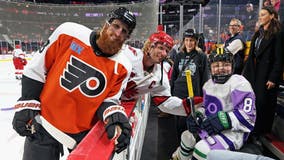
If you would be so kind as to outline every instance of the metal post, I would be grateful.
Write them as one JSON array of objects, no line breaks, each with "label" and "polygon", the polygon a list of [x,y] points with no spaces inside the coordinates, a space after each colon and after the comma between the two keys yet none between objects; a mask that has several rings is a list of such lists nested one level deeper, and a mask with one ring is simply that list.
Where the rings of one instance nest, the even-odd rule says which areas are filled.
[{"label": "metal post", "polygon": [[217,44],[221,43],[220,42],[220,34],[221,20],[221,6],[222,0],[219,0],[218,9],[218,23],[217,38]]},{"label": "metal post", "polygon": [[[260,11],[263,5],[263,0],[259,0],[259,6],[258,13]],[[283,3],[283,2],[282,1],[282,3]]]},{"label": "metal post", "polygon": [[180,27],[179,32],[179,39],[182,39],[183,35],[183,6],[184,5],[180,4],[180,20],[179,29]]},{"label": "metal post", "polygon": [[198,32],[201,33],[202,33],[202,25],[203,27],[202,22],[202,4],[199,4],[199,21]]},{"label": "metal post", "polygon": [[162,18],[163,18],[162,5],[160,5],[160,12],[159,10],[160,16],[160,23],[158,24],[162,24],[163,23]]}]

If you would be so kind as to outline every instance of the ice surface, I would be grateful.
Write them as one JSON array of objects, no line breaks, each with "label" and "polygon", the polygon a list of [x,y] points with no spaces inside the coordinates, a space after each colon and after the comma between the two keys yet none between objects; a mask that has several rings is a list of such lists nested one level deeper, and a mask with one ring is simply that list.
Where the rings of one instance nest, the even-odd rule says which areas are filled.
[{"label": "ice surface", "polygon": [[[7,160],[21,160],[22,158],[23,151],[24,137],[19,136],[12,128],[12,121],[14,113],[14,110],[9,110],[7,111],[0,111],[0,159]],[[5,56],[0,55],[0,108],[8,108],[12,107],[20,96],[21,85],[19,80],[16,80],[14,74],[14,68],[13,63],[10,56]],[[66,159],[68,152],[65,148],[64,152],[64,156],[60,160]]]}]

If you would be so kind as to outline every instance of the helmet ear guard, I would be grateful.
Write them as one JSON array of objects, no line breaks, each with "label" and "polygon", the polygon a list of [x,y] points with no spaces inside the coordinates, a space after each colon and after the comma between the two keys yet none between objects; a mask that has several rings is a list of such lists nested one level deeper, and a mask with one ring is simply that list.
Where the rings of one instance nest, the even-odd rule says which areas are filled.
[{"label": "helmet ear guard", "polygon": [[109,24],[110,23],[115,19],[119,19],[120,20],[128,26],[129,32],[129,36],[132,33],[136,26],[136,18],[134,14],[124,7],[119,7],[121,8],[116,9],[110,12],[112,13],[108,14],[109,19],[107,20]]},{"label": "helmet ear guard", "polygon": [[[217,48],[216,50],[212,52],[209,56],[209,62],[210,68],[212,79],[215,83],[219,83],[222,84],[226,82],[231,76],[233,74],[234,62],[234,57],[232,53],[225,49],[221,48]],[[212,68],[211,64],[215,62],[227,62],[231,63],[231,73],[215,74],[212,73]]]}]

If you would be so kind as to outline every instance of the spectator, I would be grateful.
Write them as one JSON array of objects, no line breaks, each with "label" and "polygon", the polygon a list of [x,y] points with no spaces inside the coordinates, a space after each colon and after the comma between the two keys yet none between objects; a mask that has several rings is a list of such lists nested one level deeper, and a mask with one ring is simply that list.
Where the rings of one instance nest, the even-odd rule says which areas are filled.
[{"label": "spectator", "polygon": [[248,17],[245,17],[249,20],[250,20],[254,19],[256,15],[254,11],[254,7],[252,3],[247,3],[246,6],[246,16]]},{"label": "spectator", "polygon": [[247,5],[246,3],[246,11],[244,15],[245,18],[242,20],[244,25],[244,35],[245,41],[249,41],[254,32],[254,27],[257,20],[257,15],[255,11],[254,12],[254,7],[252,3],[248,3]]},{"label": "spectator", "polygon": [[[212,78],[207,81],[203,86],[204,100],[204,107],[197,108],[195,113],[192,110],[192,113],[187,120],[187,125],[188,129],[182,133],[180,146],[173,155],[173,160],[189,160],[190,154],[192,152],[193,159],[198,159],[200,160],[205,159],[210,150],[218,149],[225,150],[237,150],[241,148],[246,141],[249,134],[253,130],[256,115],[255,106],[255,97],[250,83],[241,75],[233,74],[233,55],[229,52],[222,53],[222,49],[219,53],[215,51],[209,55],[209,60]],[[195,135],[199,134],[201,141]]]},{"label": "spectator", "polygon": [[270,6],[271,4],[270,0],[264,0],[263,5],[264,6]]},{"label": "spectator", "polygon": [[179,50],[180,46],[179,40],[177,39],[175,40],[174,41],[174,45],[172,49],[170,50],[169,55],[172,60],[174,60]]},{"label": "spectator", "polygon": [[[123,6],[111,12],[101,31],[96,32],[82,25],[70,22],[63,23],[52,33],[47,42],[39,52],[35,54],[32,61],[25,70],[22,81],[22,94],[15,107],[17,109],[14,116],[12,124],[17,133],[22,136],[26,136],[23,156],[23,160],[53,160],[58,159],[63,150],[62,146],[56,138],[42,127],[38,118],[44,118],[55,127],[71,137],[78,143],[79,143],[94,125],[98,119],[105,122],[105,128],[109,139],[113,139],[117,141],[115,150],[118,154],[127,147],[130,141],[131,131],[131,127],[123,107],[119,105],[119,99],[129,77],[132,66],[125,56],[123,52],[119,52],[123,44],[129,37],[136,25],[136,19],[134,15]],[[121,132],[115,132],[116,127],[120,128]],[[71,145],[70,150],[74,148]]]},{"label": "spectator", "polygon": [[234,74],[241,74],[243,68],[245,55],[244,54],[245,46],[245,42],[241,34],[240,33],[240,29],[242,25],[241,21],[238,19],[235,18],[231,19],[229,26],[230,38],[229,38],[225,41],[224,48],[230,52],[234,55]]},{"label": "spectator", "polygon": [[204,53],[206,51],[205,40],[204,34],[203,33],[199,33],[198,36],[198,46]]},{"label": "spectator", "polygon": [[249,54],[243,74],[246,79],[250,82],[254,91],[256,95],[256,104],[257,116],[252,138],[255,137],[257,141],[259,136],[270,132],[271,130],[275,112],[275,108],[277,104],[277,90],[280,79],[282,73],[283,59],[283,50],[281,50],[282,44],[281,44],[279,32],[280,30],[280,23],[278,20],[278,15],[274,8],[270,6],[266,6],[261,9],[259,13],[259,21],[260,26],[259,30],[255,32],[251,42],[251,46]]},{"label": "spectator", "polygon": [[[188,97],[188,93],[187,84],[185,73],[186,70],[190,70],[192,79],[193,92],[195,96],[201,96],[203,95],[202,91],[202,87],[205,82],[209,79],[209,70],[207,60],[207,55],[197,46],[198,40],[197,42],[198,36],[191,28],[185,31],[183,38],[183,42],[179,52],[174,60],[173,69],[171,79],[171,90],[173,95],[178,97],[182,99]],[[177,134],[179,140],[180,136],[183,131],[186,130],[186,117],[176,116]]]},{"label": "spectator", "polygon": [[280,7],[280,0],[270,0],[271,5],[273,6],[277,13],[279,11]]}]

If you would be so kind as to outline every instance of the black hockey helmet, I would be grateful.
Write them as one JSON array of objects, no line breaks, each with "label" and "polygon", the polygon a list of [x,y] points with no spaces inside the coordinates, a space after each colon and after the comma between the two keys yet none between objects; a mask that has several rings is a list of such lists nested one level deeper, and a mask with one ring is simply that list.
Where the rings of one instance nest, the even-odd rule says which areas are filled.
[{"label": "black hockey helmet", "polygon": [[108,22],[111,23],[114,19],[118,19],[125,23],[128,27],[129,31],[129,36],[135,28],[136,24],[136,18],[134,14],[124,7],[119,7],[119,8],[112,11],[111,12],[108,16],[109,17]]},{"label": "black hockey helmet", "polygon": [[[233,64],[234,66],[233,58],[234,60],[233,55],[232,53],[228,51],[223,49],[224,48],[217,48],[216,50],[212,52],[209,56],[209,60],[210,68],[212,79],[215,83],[219,83],[223,84],[224,83],[230,78],[233,73]],[[226,66],[222,66],[223,70],[222,71],[218,70],[217,73],[214,73],[214,65],[211,65],[215,62],[225,62],[229,63],[231,68],[230,70],[225,70]],[[216,67],[221,67],[217,65]]]}]

